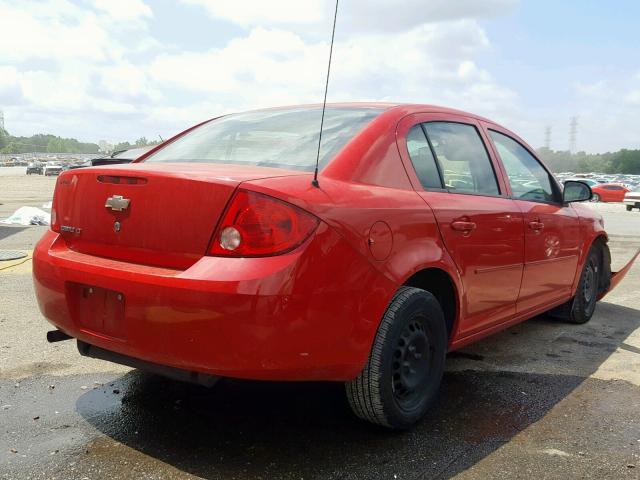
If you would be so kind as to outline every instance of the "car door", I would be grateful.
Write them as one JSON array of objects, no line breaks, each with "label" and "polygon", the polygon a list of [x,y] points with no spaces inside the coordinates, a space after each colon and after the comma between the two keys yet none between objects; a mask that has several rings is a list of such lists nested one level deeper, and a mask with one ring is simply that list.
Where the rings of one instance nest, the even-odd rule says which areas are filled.
[{"label": "car door", "polygon": [[401,127],[406,133],[406,150],[401,148],[401,155],[408,158],[408,169],[417,192],[432,209],[445,245],[460,274],[464,289],[459,326],[461,335],[469,335],[506,320],[515,314],[523,267],[523,215],[513,201],[506,196],[501,177],[497,175],[477,124],[470,118],[457,118],[453,122],[450,116],[423,114],[405,119]]},{"label": "car door", "polygon": [[625,193],[626,193],[624,187],[617,185],[606,185],[602,188],[607,191],[607,195],[602,197],[604,201],[619,202],[623,201]]},{"label": "car door", "polygon": [[578,263],[581,241],[580,234],[579,217],[571,206],[562,204],[560,187],[549,172],[533,154],[519,141],[514,138],[507,132],[490,126],[487,131],[507,177],[512,197],[524,215],[525,235],[524,269],[521,287],[516,310],[520,313],[536,309],[570,297]]}]

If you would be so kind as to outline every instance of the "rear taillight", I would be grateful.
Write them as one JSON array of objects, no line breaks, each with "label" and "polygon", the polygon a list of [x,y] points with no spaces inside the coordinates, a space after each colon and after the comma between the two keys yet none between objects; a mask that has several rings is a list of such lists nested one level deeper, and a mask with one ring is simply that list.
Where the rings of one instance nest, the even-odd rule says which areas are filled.
[{"label": "rear taillight", "polygon": [[52,231],[56,232],[60,232],[60,227],[57,218],[57,213],[55,207],[52,207],[51,212],[50,223],[50,227]]},{"label": "rear taillight", "polygon": [[242,257],[275,255],[287,252],[295,248],[304,242],[318,226],[319,220],[309,213],[295,206],[263,194],[240,190],[234,196],[213,238],[209,251],[209,255]]}]

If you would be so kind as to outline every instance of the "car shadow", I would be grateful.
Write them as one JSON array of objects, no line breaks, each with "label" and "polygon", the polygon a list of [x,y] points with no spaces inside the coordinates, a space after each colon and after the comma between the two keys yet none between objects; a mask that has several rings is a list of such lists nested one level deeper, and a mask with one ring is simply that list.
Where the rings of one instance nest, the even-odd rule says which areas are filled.
[{"label": "car shadow", "polygon": [[2,240],[29,228],[29,227],[4,226],[0,226],[0,240]]},{"label": "car shadow", "polygon": [[185,472],[204,478],[395,478],[449,478],[475,464],[541,418],[583,382],[618,348],[633,347],[625,344],[625,339],[640,326],[640,311],[602,302],[595,318],[588,325],[566,325],[542,316],[523,323],[449,356],[447,369],[437,403],[424,420],[409,432],[390,432],[355,419],[345,399],[342,385],[327,383],[281,383],[223,380],[212,389],[176,382],[137,371],[130,372],[100,389],[91,390],[77,399],[76,410],[94,427],[108,437]]}]

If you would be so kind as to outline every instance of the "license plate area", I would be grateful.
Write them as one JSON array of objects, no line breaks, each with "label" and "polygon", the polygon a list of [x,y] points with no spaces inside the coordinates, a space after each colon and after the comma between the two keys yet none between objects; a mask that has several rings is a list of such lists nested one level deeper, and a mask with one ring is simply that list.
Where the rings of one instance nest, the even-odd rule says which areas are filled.
[{"label": "license plate area", "polygon": [[84,330],[122,340],[125,340],[125,329],[124,320],[125,298],[123,293],[95,286],[68,282],[67,287],[67,295],[68,303],[74,322]]}]

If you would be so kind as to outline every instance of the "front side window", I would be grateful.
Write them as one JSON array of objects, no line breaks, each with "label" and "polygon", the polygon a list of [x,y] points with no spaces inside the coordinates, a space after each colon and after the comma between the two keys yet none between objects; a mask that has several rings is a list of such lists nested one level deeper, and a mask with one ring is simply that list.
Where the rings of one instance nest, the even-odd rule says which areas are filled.
[{"label": "front side window", "polygon": [[[309,108],[275,109],[228,115],[211,121],[189,132],[148,157],[144,162],[194,162],[217,163],[262,166],[309,171],[313,171],[315,167],[322,110],[318,107]],[[319,166],[323,167],[363,128],[383,111],[379,108],[348,108],[328,107],[325,114]]]},{"label": "front side window", "polygon": [[536,158],[532,155],[519,143],[507,136],[497,132],[490,130],[490,136],[494,143],[507,173],[514,198],[534,201],[551,202],[555,200],[554,190],[552,186],[551,176],[542,166]]},{"label": "front side window", "polygon": [[426,188],[437,188],[441,190],[442,186],[435,159],[421,125],[416,125],[411,128],[407,135],[407,147],[411,160],[421,184]]},{"label": "front side window", "polygon": [[448,122],[431,122],[423,124],[437,158],[446,188],[452,192],[469,193],[484,195],[500,195],[499,188],[491,162],[482,140],[476,128],[472,125]]}]

